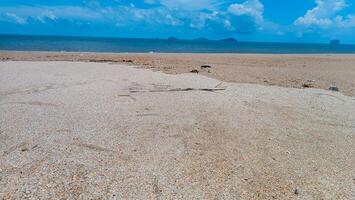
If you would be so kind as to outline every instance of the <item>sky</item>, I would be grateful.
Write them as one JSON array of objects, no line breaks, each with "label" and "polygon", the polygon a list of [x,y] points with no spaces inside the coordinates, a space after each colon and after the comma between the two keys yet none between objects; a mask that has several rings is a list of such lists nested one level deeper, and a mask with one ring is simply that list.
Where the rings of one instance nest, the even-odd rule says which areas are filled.
[{"label": "sky", "polygon": [[327,43],[333,39],[339,39],[343,43],[355,44],[355,0],[49,0],[0,0],[0,33],[7,34],[54,35],[86,36],[103,37],[158,38],[176,37],[183,39],[203,38],[218,39],[232,37],[242,41],[291,42],[316,42]]}]

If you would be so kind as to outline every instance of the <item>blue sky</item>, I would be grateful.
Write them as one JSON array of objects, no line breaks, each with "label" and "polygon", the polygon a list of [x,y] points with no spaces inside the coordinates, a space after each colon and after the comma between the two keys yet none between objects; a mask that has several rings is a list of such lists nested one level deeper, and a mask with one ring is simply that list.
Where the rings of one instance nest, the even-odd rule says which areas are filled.
[{"label": "blue sky", "polygon": [[332,39],[339,39],[344,43],[355,43],[355,0],[349,0],[50,0],[0,0],[0,33],[15,34],[73,35],[107,37],[132,37],[155,38],[166,38],[171,36],[186,39],[201,37],[216,39],[234,37],[239,40],[256,41],[301,42],[328,42]]}]

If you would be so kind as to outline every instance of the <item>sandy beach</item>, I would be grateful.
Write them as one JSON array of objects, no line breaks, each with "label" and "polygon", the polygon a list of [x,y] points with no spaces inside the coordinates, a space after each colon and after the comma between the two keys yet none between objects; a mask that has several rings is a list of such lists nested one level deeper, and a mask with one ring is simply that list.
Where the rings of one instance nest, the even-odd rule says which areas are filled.
[{"label": "sandy beach", "polygon": [[[332,86],[336,86],[344,95],[355,96],[355,55],[327,54],[292,55],[288,54],[161,54],[157,53],[149,54],[127,54],[93,53],[75,53],[53,52],[20,52],[2,51],[0,54],[0,60],[29,61],[72,61],[95,62],[118,63],[133,65],[140,67],[171,74],[175,74],[188,73],[193,70],[198,70],[200,74],[226,82],[243,83],[277,86],[292,88],[304,88],[304,86],[328,90]],[[209,65],[211,68],[200,69],[202,65]]]},{"label": "sandy beach", "polygon": [[[355,192],[355,55],[275,55],[189,54],[116,54],[21,52],[0,52],[0,135],[0,199],[40,198],[45,199],[272,199],[353,199]],[[331,86],[336,86],[341,92],[327,90]],[[202,64],[210,66],[201,69]]]}]

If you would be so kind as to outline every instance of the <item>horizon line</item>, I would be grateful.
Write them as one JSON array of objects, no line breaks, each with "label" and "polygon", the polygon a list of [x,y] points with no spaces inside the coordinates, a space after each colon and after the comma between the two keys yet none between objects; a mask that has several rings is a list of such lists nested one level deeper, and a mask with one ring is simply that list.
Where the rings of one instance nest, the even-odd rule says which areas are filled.
[{"label": "horizon line", "polygon": [[246,43],[269,43],[290,44],[314,44],[331,45],[330,43],[335,40],[340,42],[338,45],[355,45],[355,43],[341,43],[341,41],[342,40],[337,39],[333,39],[328,42],[329,43],[323,42],[294,42],[266,41],[259,41],[253,40],[255,41],[245,40],[238,40],[237,38],[233,37],[227,37],[219,39],[212,39],[205,37],[198,37],[190,39],[186,39],[180,38],[173,36],[157,38],[147,37],[148,38],[140,37],[123,37],[117,36],[119,37],[111,36],[102,36],[80,35],[60,35],[38,34],[27,34],[5,33],[0,33],[0,36],[27,36],[38,37],[36,36],[45,37],[61,37],[66,38],[64,37],[71,38],[83,38],[104,39],[134,39],[151,40],[176,41],[195,41],[201,39],[206,41],[215,42],[223,42],[223,40],[235,40],[233,41],[227,41],[225,42]]}]

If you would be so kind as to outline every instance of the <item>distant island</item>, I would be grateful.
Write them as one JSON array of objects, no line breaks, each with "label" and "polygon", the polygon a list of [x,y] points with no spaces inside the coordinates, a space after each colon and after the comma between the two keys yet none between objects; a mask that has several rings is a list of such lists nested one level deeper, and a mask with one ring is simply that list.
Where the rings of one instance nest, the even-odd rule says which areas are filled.
[{"label": "distant island", "polygon": [[219,41],[224,42],[237,42],[237,40],[233,38],[224,38],[226,39],[222,39]]}]

